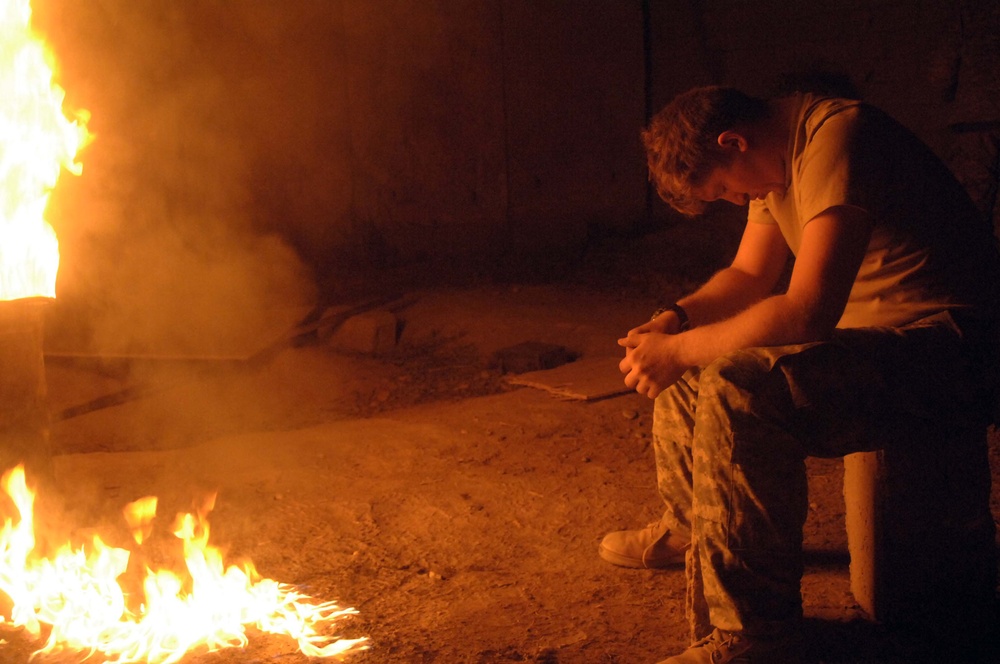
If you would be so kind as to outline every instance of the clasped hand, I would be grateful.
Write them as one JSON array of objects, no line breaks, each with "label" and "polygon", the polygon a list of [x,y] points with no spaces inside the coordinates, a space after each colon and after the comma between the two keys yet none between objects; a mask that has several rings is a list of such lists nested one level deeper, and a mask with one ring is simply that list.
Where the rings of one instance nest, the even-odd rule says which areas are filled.
[{"label": "clasped hand", "polygon": [[678,344],[677,336],[659,329],[654,321],[630,330],[627,336],[618,340],[618,344],[625,348],[625,356],[619,364],[619,369],[625,376],[624,382],[628,387],[653,400],[665,389],[681,378],[687,368],[680,363],[677,356]]}]

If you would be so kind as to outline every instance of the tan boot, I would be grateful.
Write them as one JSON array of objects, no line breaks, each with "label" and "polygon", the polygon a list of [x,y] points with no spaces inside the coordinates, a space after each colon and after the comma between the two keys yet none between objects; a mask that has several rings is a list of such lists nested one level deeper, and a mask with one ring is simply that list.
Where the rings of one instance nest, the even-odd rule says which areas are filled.
[{"label": "tan boot", "polygon": [[800,652],[794,645],[794,639],[779,639],[759,640],[740,633],[715,629],[709,636],[697,642],[682,653],[662,661],[658,664],[795,664],[801,662]]},{"label": "tan boot", "polygon": [[685,553],[690,546],[689,540],[672,534],[667,526],[660,520],[650,524],[645,528],[637,530],[627,530],[611,532],[604,537],[599,547],[599,556],[606,561],[619,566],[634,568],[647,568],[654,569],[683,566]]}]

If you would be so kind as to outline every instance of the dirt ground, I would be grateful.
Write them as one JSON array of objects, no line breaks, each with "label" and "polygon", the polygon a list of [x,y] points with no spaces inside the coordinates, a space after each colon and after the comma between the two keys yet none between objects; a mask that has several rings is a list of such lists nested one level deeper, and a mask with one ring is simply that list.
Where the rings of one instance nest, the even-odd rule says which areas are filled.
[{"label": "dirt ground", "polygon": [[[211,519],[213,541],[227,550],[227,560],[251,559],[264,576],[300,586],[307,594],[359,610],[338,627],[344,637],[368,636],[370,648],[347,659],[358,664],[544,662],[566,664],[655,662],[686,647],[683,571],[626,570],[606,564],[596,554],[599,539],[609,530],[644,525],[658,516],[650,435],[651,402],[632,393],[590,402],[557,398],[544,390],[509,385],[490,359],[495,351],[527,340],[562,344],[583,358],[618,356],[615,339],[657,306],[705,277],[718,255],[711,236],[725,223],[694,236],[673,229],[642,240],[618,240],[590,251],[562,281],[544,283],[485,283],[414,290],[409,305],[397,312],[402,324],[398,348],[381,358],[344,354],[323,343],[288,346],[261,364],[49,362],[47,376],[52,413],[137,385],[153,388],[125,401],[53,421],[51,439],[55,452],[55,491],[42,502],[48,522],[57,523],[75,539],[97,530],[110,544],[131,547],[120,509],[140,496],[159,495],[162,516],[188,510],[212,490],[219,494]],[[849,588],[840,460],[809,460],[810,510],[805,536],[809,556],[803,586],[811,662],[882,662],[886,637],[862,619]],[[306,662],[293,642],[252,632],[246,649],[188,655],[188,664]],[[26,662],[33,646],[21,633],[0,647],[0,662]],[[159,550],[154,546],[136,557],[155,561]],[[40,661],[79,661],[78,655]]]}]

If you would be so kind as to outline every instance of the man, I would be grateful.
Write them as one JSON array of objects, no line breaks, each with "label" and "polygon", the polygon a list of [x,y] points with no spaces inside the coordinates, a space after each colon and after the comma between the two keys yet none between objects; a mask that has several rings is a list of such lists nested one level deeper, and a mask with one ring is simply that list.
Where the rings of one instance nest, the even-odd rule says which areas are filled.
[{"label": "man", "polygon": [[[713,200],[748,206],[748,220],[734,260],[702,286],[619,340],[626,352],[620,366],[628,386],[653,399],[658,488],[667,508],[661,520],[644,529],[609,533],[600,544],[600,557],[615,564],[634,567],[687,566],[687,608],[694,645],[662,664],[795,661],[794,632],[801,615],[802,530],[807,510],[805,455],[836,456],[931,437],[934,446],[952,443],[934,436],[985,435],[991,401],[987,374],[999,270],[994,238],[957,182],[930,150],[891,118],[863,102],[804,94],[763,101],[730,88],[706,87],[683,93],[656,115],[643,135],[651,178],[662,198],[686,216],[698,215]],[[776,293],[791,255],[795,260],[786,288]]]}]

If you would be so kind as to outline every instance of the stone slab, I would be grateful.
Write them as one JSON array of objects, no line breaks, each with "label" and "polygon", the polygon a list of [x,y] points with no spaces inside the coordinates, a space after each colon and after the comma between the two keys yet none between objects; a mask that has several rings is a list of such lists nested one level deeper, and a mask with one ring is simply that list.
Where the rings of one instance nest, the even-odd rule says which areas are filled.
[{"label": "stone slab", "polygon": [[580,359],[550,370],[536,371],[508,377],[507,383],[531,387],[543,390],[562,398],[574,400],[591,401],[629,393],[630,389],[624,385],[623,378],[618,369],[619,357],[596,357]]}]

